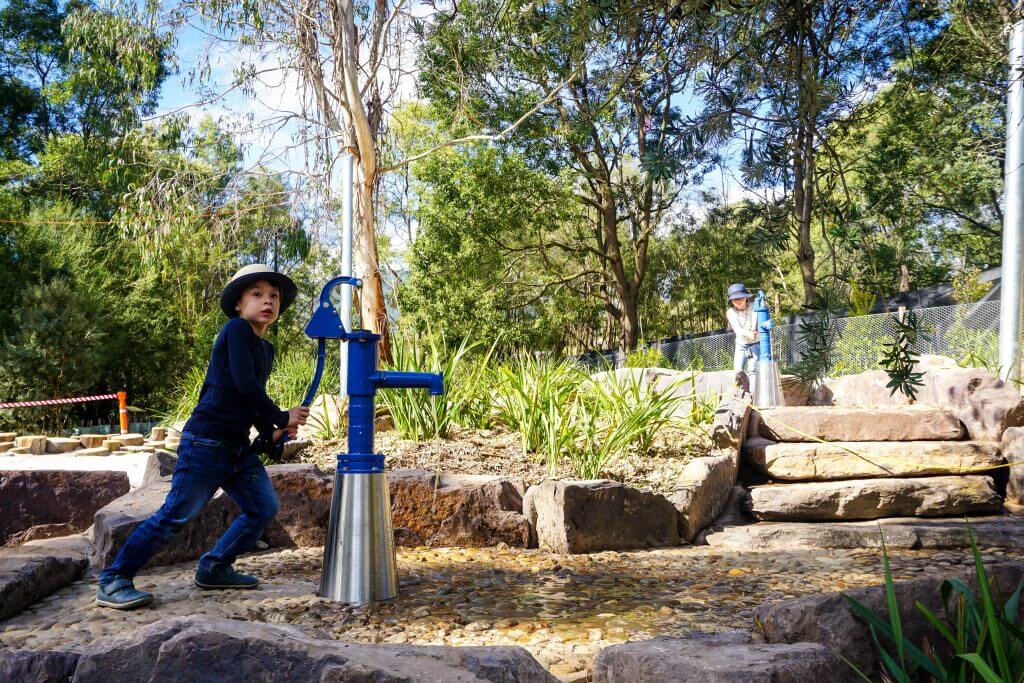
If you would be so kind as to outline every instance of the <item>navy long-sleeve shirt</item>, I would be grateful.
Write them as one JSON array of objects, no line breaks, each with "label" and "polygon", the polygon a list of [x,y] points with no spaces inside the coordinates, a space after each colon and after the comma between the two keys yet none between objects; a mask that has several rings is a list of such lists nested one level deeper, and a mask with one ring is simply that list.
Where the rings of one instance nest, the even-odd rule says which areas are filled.
[{"label": "navy long-sleeve shirt", "polygon": [[185,426],[184,430],[210,437],[248,443],[250,427],[256,425],[262,436],[268,436],[274,427],[286,428],[289,417],[288,411],[280,409],[266,393],[265,386],[273,365],[274,347],[270,342],[258,336],[244,318],[233,318],[222,327],[214,345],[210,361],[197,405]]}]

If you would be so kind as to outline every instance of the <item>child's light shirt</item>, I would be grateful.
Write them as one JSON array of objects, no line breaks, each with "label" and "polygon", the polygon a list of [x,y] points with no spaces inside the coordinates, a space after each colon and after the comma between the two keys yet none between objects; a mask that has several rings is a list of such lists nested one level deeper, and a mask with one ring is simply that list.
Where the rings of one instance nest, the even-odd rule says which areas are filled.
[{"label": "child's light shirt", "polygon": [[756,342],[756,313],[749,305],[745,310],[741,311],[730,305],[727,310],[727,320],[731,328],[736,335],[738,343],[749,344]]}]

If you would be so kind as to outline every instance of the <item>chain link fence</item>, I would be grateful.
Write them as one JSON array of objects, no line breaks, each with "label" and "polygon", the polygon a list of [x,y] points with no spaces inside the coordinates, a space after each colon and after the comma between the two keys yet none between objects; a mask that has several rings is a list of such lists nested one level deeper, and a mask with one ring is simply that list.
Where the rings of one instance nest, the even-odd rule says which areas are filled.
[{"label": "chain link fence", "polygon": [[[914,348],[918,353],[949,356],[962,365],[994,368],[998,367],[998,348],[1000,305],[997,300],[977,303],[914,309],[918,317],[920,333]],[[841,376],[879,369],[879,355],[895,338],[894,312],[836,319],[833,329],[835,342],[829,376]],[[732,369],[735,340],[733,333],[700,336],[654,344],[672,366],[681,369],[696,369],[706,371]],[[783,369],[801,359],[806,351],[801,343],[800,322],[777,326],[773,332],[773,352]],[[603,366],[622,367],[625,363],[625,354],[614,350],[586,355],[579,360],[593,369]]]}]

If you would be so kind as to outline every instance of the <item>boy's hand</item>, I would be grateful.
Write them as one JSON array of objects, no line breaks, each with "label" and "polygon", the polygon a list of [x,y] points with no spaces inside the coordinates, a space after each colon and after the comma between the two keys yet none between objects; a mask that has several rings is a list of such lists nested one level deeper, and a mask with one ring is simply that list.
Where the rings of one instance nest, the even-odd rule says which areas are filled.
[{"label": "boy's hand", "polygon": [[288,428],[305,425],[310,409],[305,406],[300,406],[289,409],[289,415]]},{"label": "boy's hand", "polygon": [[287,434],[290,439],[294,439],[297,438],[297,427],[290,427],[285,429],[274,429],[272,436],[272,441],[276,443],[276,442],[280,441],[283,435]]}]

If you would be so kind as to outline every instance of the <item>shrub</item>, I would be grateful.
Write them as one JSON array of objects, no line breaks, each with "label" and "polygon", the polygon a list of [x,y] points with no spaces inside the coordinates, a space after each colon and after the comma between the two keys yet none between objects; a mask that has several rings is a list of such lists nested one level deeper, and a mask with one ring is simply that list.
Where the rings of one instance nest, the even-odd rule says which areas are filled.
[{"label": "shrub", "polygon": [[[1019,607],[1024,581],[1020,582],[1005,600],[999,588],[987,575],[972,529],[968,528],[978,588],[977,594],[960,579],[945,580],[940,587],[943,609],[941,617],[919,602],[915,605],[952,649],[952,655],[943,660],[933,647],[920,648],[904,636],[888,555],[883,542],[883,562],[888,618],[881,617],[850,596],[842,594],[854,613],[867,623],[887,676],[885,680],[906,683],[923,679],[945,683],[981,683],[1018,682],[1024,679],[1024,631]],[[855,665],[846,661],[865,680],[870,681]]]},{"label": "shrub", "polygon": [[483,427],[487,425],[492,411],[489,387],[488,361],[493,351],[493,345],[477,363],[470,358],[471,352],[483,345],[479,342],[471,343],[464,340],[456,349],[449,349],[443,336],[429,335],[419,336],[396,335],[392,339],[393,362],[390,369],[414,372],[440,372],[444,375],[445,393],[441,396],[430,396],[426,391],[388,390],[380,392],[381,403],[386,406],[401,437],[418,441],[447,436],[450,425],[459,424],[466,426]]},{"label": "shrub", "polygon": [[673,368],[674,366],[659,348],[652,346],[640,347],[628,353],[625,359],[625,367],[630,368],[648,368],[652,367],[667,368]]}]

